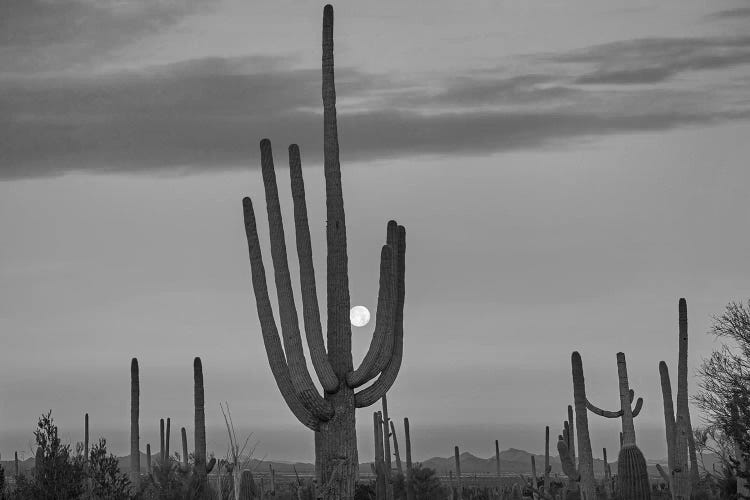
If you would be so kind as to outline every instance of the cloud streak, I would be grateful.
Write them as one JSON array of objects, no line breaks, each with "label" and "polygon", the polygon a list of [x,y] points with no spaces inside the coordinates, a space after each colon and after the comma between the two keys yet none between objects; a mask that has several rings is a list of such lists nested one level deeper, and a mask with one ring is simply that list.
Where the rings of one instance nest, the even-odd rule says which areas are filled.
[{"label": "cloud streak", "polygon": [[81,65],[106,57],[111,51],[133,42],[141,37],[155,33],[175,24],[190,14],[205,10],[213,5],[214,1],[190,0],[185,1],[167,0],[5,0],[0,3],[0,59],[4,72],[26,73],[31,72],[59,70]]},{"label": "cloud streak", "polygon": [[[658,87],[615,89],[591,88],[588,83],[658,83],[682,71],[698,69],[715,70],[750,61],[750,37],[708,39],[645,39],[597,46],[554,57],[554,64],[530,74],[509,74],[501,69],[465,74],[411,79],[369,74],[352,68],[337,68],[342,157],[349,161],[366,161],[401,156],[436,155],[484,155],[503,151],[560,145],[573,140],[613,134],[661,130],[748,118],[747,95],[743,86],[712,85],[710,89],[697,88],[690,90]],[[178,169],[201,170],[257,167],[257,140],[267,136],[280,148],[298,142],[306,162],[320,162],[322,125],[319,69],[293,69],[288,60],[262,57],[216,58],[190,60],[125,72],[68,76],[23,75],[0,78],[0,179],[57,175],[72,171],[144,173]],[[598,67],[594,72],[581,72],[580,64]]]},{"label": "cloud streak", "polygon": [[552,57],[556,60],[565,63],[581,63],[593,65],[595,69],[576,78],[576,84],[651,84],[665,81],[687,71],[718,70],[750,63],[750,36],[737,37],[691,38],[650,38],[610,43],[587,48],[573,53]]}]

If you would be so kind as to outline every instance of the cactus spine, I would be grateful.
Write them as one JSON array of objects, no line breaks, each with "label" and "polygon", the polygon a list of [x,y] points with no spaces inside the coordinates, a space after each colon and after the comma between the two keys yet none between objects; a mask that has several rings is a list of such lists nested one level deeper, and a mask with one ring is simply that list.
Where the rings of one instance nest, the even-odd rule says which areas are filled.
[{"label": "cactus spine", "polygon": [[139,486],[140,472],[139,430],[139,371],[137,358],[133,357],[131,361],[131,430],[130,463],[130,480],[134,490],[137,490]]},{"label": "cactus spine", "polygon": [[[596,499],[595,492],[593,457],[588,427],[587,404],[585,388],[585,382],[581,357],[577,351],[571,355],[575,413],[575,430],[577,434],[578,454],[578,471],[580,475],[580,484],[582,500],[592,500]],[[558,451],[560,451],[560,442],[558,442]]]},{"label": "cactus spine", "polygon": [[194,422],[195,428],[194,433],[195,449],[194,470],[198,475],[201,485],[205,483],[207,471],[206,456],[206,438],[205,419],[204,396],[204,389],[202,363],[200,357],[195,357],[194,362]]},{"label": "cactus spine", "polygon": [[[259,244],[253,204],[249,198],[242,200],[254,292],[264,343],[272,372],[283,398],[298,420],[315,432],[316,472],[320,496],[327,499],[353,498],[358,466],[354,409],[370,406],[380,399],[394,383],[401,364],[403,345],[404,266],[405,230],[394,221],[389,222],[386,243],[381,252],[380,282],[375,331],[370,347],[360,367],[354,370],[351,348],[350,302],[345,218],[341,182],[336,114],[333,57],[333,8],[326,4],[323,17],[322,58],[324,125],[324,164],[327,216],[327,351],[323,339],[317,296],[299,148],[293,144],[289,149],[292,192],[303,307],[303,319],[312,363],[324,390],[323,397],[318,392],[307,370],[289,273],[285,240],[270,141],[261,140],[261,161],[268,215],[272,257],[283,341],[282,347],[270,302]],[[372,385],[355,393],[355,389],[378,377]]]}]

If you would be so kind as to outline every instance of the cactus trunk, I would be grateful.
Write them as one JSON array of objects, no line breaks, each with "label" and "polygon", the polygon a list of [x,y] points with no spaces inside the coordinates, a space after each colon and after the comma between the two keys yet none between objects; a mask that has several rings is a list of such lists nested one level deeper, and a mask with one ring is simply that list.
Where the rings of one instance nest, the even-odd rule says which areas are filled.
[{"label": "cactus trunk", "polygon": [[634,444],[624,444],[618,455],[618,489],[620,498],[631,500],[651,500],[651,491],[646,462],[642,453],[638,447]]},{"label": "cactus trunk", "polygon": [[407,500],[415,500],[415,492],[413,480],[413,473],[411,449],[410,429],[409,424],[409,420],[405,416],[404,421],[405,442],[406,456],[406,463],[407,467],[406,486]]},{"label": "cactus trunk", "polygon": [[622,425],[623,441],[623,446],[636,444],[636,439],[633,420],[633,413],[631,405],[631,401],[632,397],[630,393],[626,361],[624,353],[618,352],[616,356],[617,360],[620,400],[622,415],[621,419]]},{"label": "cactus trunk", "polygon": [[88,463],[89,455],[89,415],[87,412],[85,415],[85,425],[84,448],[84,461]]},{"label": "cactus trunk", "polygon": [[195,427],[194,432],[195,450],[194,469],[198,476],[202,487],[205,483],[207,473],[206,464],[206,440],[204,396],[204,387],[202,365],[201,359],[197,356],[194,360],[194,423]]},{"label": "cactus trunk", "polygon": [[159,460],[160,464],[165,464],[165,423],[162,417],[160,420],[160,441],[159,456]]},{"label": "cactus trunk", "polygon": [[151,450],[150,443],[147,443],[146,448],[146,463],[147,473],[150,474],[152,473],[151,454]]},{"label": "cactus trunk", "polygon": [[386,394],[384,394],[382,398],[382,416],[384,455],[384,473],[386,489],[386,500],[393,500],[394,497],[391,470],[392,465],[390,444],[388,411]]},{"label": "cactus trunk", "polygon": [[165,446],[164,452],[165,460],[169,461],[170,451],[170,420],[169,416],[166,420],[165,444]]},{"label": "cactus trunk", "polygon": [[187,435],[185,427],[181,427],[182,448],[183,454],[182,459],[182,463],[185,468],[188,466],[188,454],[189,454],[188,450]]},{"label": "cactus trunk", "polygon": [[545,458],[544,481],[544,494],[550,494],[550,470],[551,470],[549,462],[549,426],[546,426],[545,433]]},{"label": "cactus trunk", "polygon": [[579,352],[574,352],[571,358],[574,396],[575,414],[575,429],[577,434],[578,454],[578,470],[580,474],[580,487],[582,500],[595,500],[595,488],[593,464],[593,457],[589,433],[586,399],[585,382],[581,358]]},{"label": "cactus trunk", "polygon": [[455,445],[454,450],[455,461],[456,475],[456,481],[457,485],[456,487],[457,497],[462,500],[463,496],[463,488],[460,461],[459,447]]},{"label": "cactus trunk", "polygon": [[374,440],[375,460],[376,488],[376,500],[385,500],[386,496],[386,489],[384,469],[384,463],[383,436],[382,429],[383,431],[382,418],[380,412],[373,412],[373,419]]},{"label": "cactus trunk", "polygon": [[499,441],[495,440],[496,463],[496,473],[498,478],[502,477],[501,476],[500,455],[499,445]]},{"label": "cactus trunk", "polygon": [[395,426],[393,422],[394,421],[390,421],[390,426],[391,434],[393,441],[394,448],[394,452],[398,474],[403,475],[404,473],[401,459],[399,451],[397,436]]},{"label": "cactus trunk", "polygon": [[130,461],[130,481],[135,491],[139,488],[140,471],[139,431],[139,370],[137,358],[132,358],[131,363],[131,426]]}]

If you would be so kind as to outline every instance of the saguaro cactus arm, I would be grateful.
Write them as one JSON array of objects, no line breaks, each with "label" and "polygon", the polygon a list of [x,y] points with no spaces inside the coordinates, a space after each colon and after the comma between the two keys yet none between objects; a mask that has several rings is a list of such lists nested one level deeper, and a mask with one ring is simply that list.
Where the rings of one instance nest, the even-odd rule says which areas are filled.
[{"label": "saguaro cactus arm", "polygon": [[569,479],[576,481],[580,481],[581,476],[579,472],[576,468],[569,451],[568,446],[560,435],[557,445],[558,453],[561,463],[563,471]]},{"label": "saguaro cactus arm", "polygon": [[339,386],[339,381],[329,361],[323,338],[317,293],[310,234],[305,195],[304,181],[302,174],[299,147],[295,143],[289,147],[289,159],[291,186],[294,210],[296,242],[300,272],[301,292],[303,307],[303,316],[307,341],[312,363],[325,392],[330,393],[335,393]]},{"label": "saguaro cactus arm", "polygon": [[370,346],[359,368],[347,374],[347,384],[354,388],[359,387],[376,376],[387,367],[392,354],[394,341],[394,328],[397,292],[397,258],[396,254],[397,250],[398,227],[395,221],[389,221],[387,229],[387,244],[383,246],[381,254],[380,273],[380,284],[376,315],[376,325]]},{"label": "saguaro cactus arm", "polygon": [[327,4],[324,8],[322,43],[322,96],[324,111],[324,170],[326,190],[327,224],[326,228],[327,240],[327,305],[328,319],[327,324],[329,357],[334,371],[341,380],[353,369],[351,351],[351,325],[349,321],[350,298],[348,282],[348,264],[345,217],[342,190],[336,110],[336,99],[334,75],[333,32],[333,7]]},{"label": "saguaro cactus arm", "polygon": [[396,250],[397,288],[396,306],[394,322],[394,335],[393,350],[388,364],[379,377],[372,385],[355,394],[355,407],[360,408],[372,405],[386,394],[395,381],[400,368],[403,355],[403,313],[405,294],[405,257],[406,243],[405,230],[404,226],[398,226],[398,230]]},{"label": "saguaro cactus arm", "polygon": [[247,196],[243,201],[243,207],[245,226],[248,243],[253,285],[264,344],[272,373],[283,398],[295,416],[306,426],[312,430],[318,430],[319,422],[310,410],[304,406],[294,389],[285,356],[279,338],[270,303],[258,238],[255,217],[252,202]]},{"label": "saguaro cactus arm", "polygon": [[260,144],[262,171],[266,198],[272,258],[273,263],[284,349],[290,377],[296,393],[304,405],[319,420],[328,421],[333,415],[333,409],[330,403],[322,398],[315,387],[306,366],[289,271],[283,225],[273,161],[271,144],[268,139],[263,139]]},{"label": "saguaro cactus arm", "polygon": [[[596,406],[587,399],[586,404],[587,409],[593,413],[602,417],[609,418],[620,418],[623,414],[623,410],[611,411],[602,409]],[[632,411],[632,416],[635,417],[640,413],[643,405],[643,400],[640,396],[636,401],[635,406]],[[630,388],[630,401],[632,405],[634,397],[634,391]]]}]

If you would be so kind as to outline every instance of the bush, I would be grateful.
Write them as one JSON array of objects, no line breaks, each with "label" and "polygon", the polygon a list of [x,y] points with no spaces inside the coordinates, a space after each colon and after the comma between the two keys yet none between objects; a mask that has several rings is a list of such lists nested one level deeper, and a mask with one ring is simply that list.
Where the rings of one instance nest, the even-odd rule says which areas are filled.
[{"label": "bush", "polygon": [[76,498],[84,492],[84,460],[82,455],[71,456],[70,445],[62,445],[50,411],[39,419],[37,429],[34,433],[37,446],[36,461],[29,480],[22,476],[19,479],[13,497],[20,499],[51,500],[67,500]]},{"label": "bush", "polygon": [[86,466],[85,472],[89,479],[90,493],[96,498],[115,500],[122,500],[130,498],[129,492],[131,484],[126,475],[120,472],[117,458],[111,454],[107,457],[106,440],[100,437],[98,444],[94,445],[91,450],[89,456],[89,460]]}]

